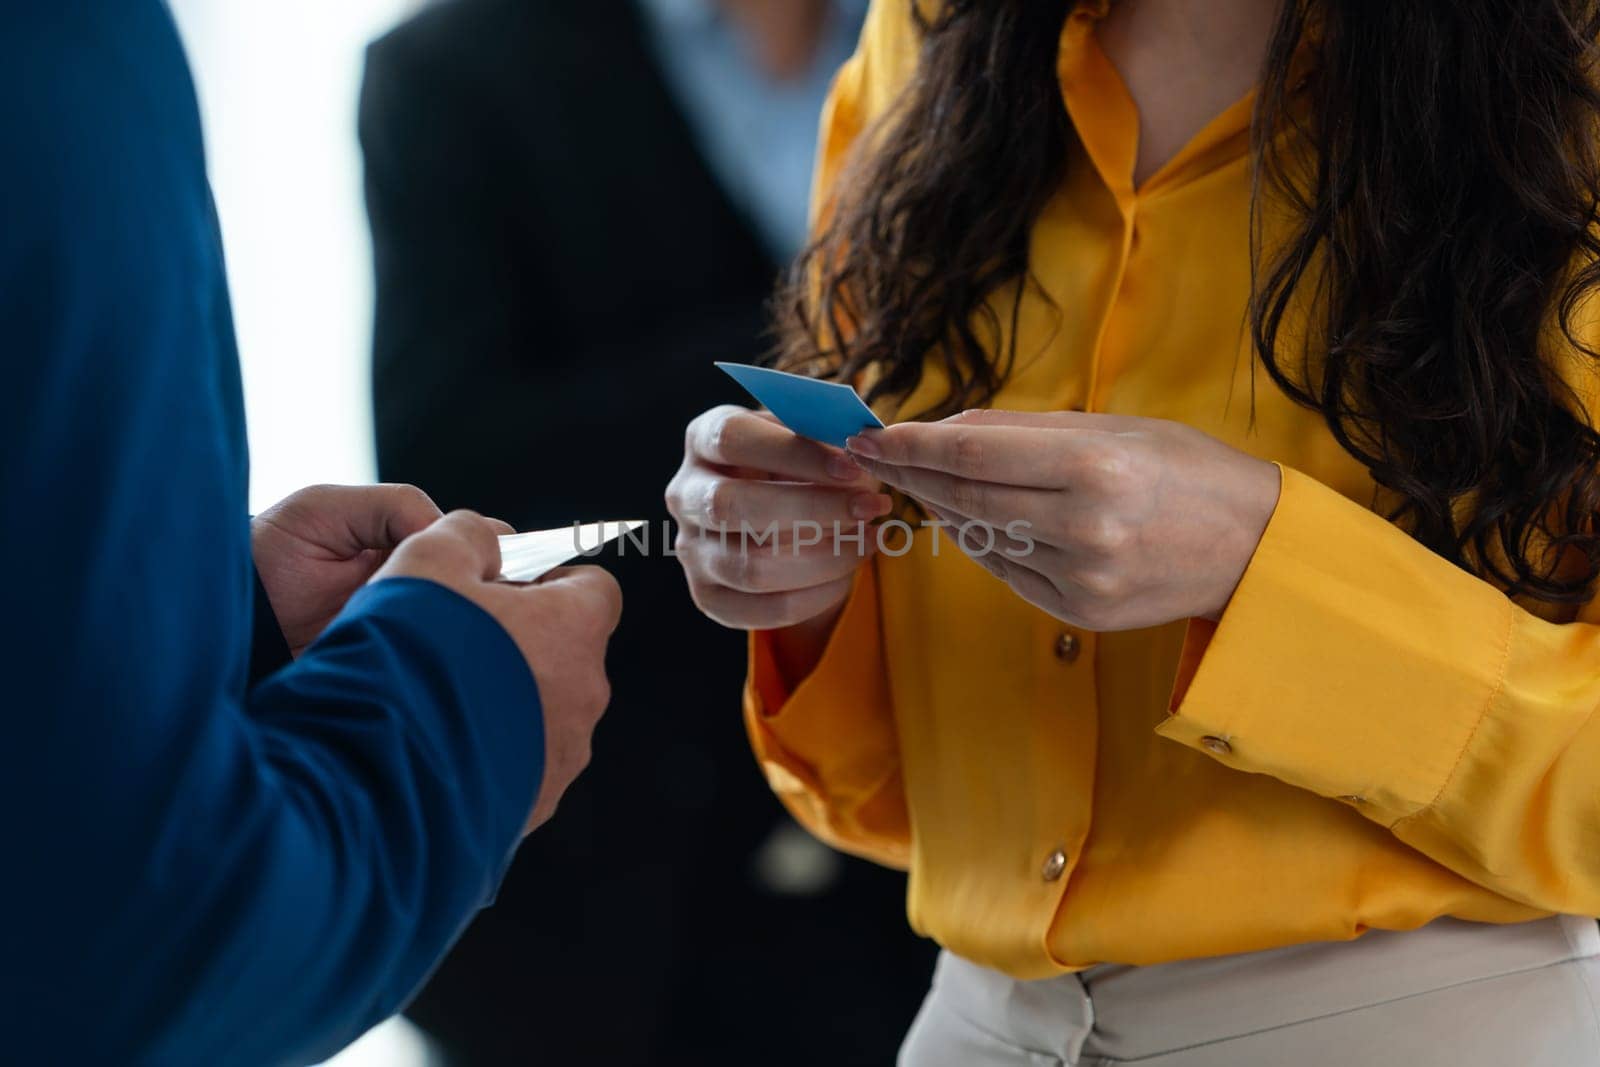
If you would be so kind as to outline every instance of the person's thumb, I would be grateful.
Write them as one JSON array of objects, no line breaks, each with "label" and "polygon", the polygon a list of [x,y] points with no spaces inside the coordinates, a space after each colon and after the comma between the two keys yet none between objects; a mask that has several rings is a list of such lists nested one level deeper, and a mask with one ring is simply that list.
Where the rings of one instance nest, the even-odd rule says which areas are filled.
[{"label": "person's thumb", "polygon": [[494,523],[472,511],[454,511],[403,542],[373,580],[401,575],[411,575],[457,581],[492,580],[499,576],[502,565],[498,537]]}]

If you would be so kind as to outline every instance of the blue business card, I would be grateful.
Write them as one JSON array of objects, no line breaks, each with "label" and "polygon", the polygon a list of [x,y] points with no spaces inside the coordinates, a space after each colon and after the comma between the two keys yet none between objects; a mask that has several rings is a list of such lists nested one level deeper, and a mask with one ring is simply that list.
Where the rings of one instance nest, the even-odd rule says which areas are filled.
[{"label": "blue business card", "polygon": [[866,428],[880,428],[884,425],[850,386],[760,367],[717,361],[716,366],[732,377],[795,434],[841,448],[848,437]]}]

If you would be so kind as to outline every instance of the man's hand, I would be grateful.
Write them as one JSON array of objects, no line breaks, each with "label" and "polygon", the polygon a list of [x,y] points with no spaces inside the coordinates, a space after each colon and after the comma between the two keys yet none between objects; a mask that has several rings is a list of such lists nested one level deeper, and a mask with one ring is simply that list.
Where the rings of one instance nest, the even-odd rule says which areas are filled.
[{"label": "man's hand", "polygon": [[367,582],[403,539],[430,526],[442,516],[440,510],[422,490],[404,484],[351,487],[322,485],[302,489],[256,517],[252,523],[252,550],[257,570],[291,652],[297,657],[325,629],[355,591]]},{"label": "man's hand", "polygon": [[610,698],[604,667],[606,645],[621,616],[621,592],[612,576],[595,567],[561,568],[531,586],[496,581],[502,567],[497,536],[509,528],[469,512],[454,512],[402,543],[372,579],[411,577],[434,581],[470,600],[490,614],[516,642],[536,680],[543,706],[546,762],[540,790],[526,828],[530,832],[549,819],[566,789],[589,762],[593,731]]}]

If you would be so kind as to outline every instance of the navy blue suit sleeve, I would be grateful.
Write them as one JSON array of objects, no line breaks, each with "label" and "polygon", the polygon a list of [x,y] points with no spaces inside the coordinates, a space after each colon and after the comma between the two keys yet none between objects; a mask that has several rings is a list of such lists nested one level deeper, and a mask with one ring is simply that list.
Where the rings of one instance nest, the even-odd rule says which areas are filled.
[{"label": "navy blue suit sleeve", "polygon": [[265,678],[293,661],[293,656],[259,575],[255,572],[253,584],[253,617],[250,661],[247,679],[248,686],[253,687]]},{"label": "navy blue suit sleeve", "polygon": [[509,635],[473,604],[430,582],[394,579],[367,587],[302,657],[250,686],[254,597],[238,366],[192,88],[170,18],[159,0],[0,0],[0,446],[0,564],[6,568],[0,646],[0,1058],[20,1063],[299,1064],[325,1056],[404,1003],[499,880],[537,791],[544,758],[536,684]]}]

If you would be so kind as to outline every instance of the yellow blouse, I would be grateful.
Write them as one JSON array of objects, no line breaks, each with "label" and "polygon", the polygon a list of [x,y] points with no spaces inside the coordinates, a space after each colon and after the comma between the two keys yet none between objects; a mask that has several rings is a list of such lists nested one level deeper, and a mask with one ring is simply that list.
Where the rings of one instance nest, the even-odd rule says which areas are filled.
[{"label": "yellow blouse", "polygon": [[[835,846],[909,871],[908,911],[914,928],[962,956],[1027,979],[1107,961],[1142,964],[1413,928],[1443,915],[1490,922],[1517,922],[1552,912],[1600,913],[1600,612],[1549,622],[1424,549],[1369,509],[1375,487],[1312,413],[1294,406],[1254,369],[1242,328],[1248,296],[1249,97],[1230,107],[1139,189],[1132,188],[1137,112],[1081,9],[1064,26],[1058,66],[1064,102],[1079,134],[1066,179],[1032,233],[1032,267],[1056,306],[1025,296],[1019,327],[1019,367],[993,405],[1016,410],[1082,409],[1180,420],[1283,467],[1282,499],[1222,621],[1104,634],[1071,629],[1036,609],[950,547],[920,534],[911,552],[864,566],[822,661],[792,693],[785,690],[764,634],[753,634],[744,708],[754,747],[773,788],[805,826]],[[875,0],[858,52],[840,75],[825,115],[817,188],[824,198],[845,152],[911,75],[918,43],[903,0]],[[919,409],[943,387],[933,374],[907,410]]]}]

